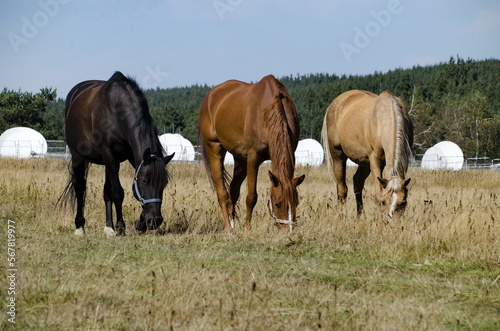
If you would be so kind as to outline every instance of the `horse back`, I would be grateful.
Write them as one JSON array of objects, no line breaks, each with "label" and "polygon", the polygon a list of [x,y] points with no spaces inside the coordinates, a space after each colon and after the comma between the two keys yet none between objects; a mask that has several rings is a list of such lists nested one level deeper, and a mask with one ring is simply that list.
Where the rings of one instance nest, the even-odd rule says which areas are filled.
[{"label": "horse back", "polygon": [[88,96],[91,91],[95,92],[94,88],[102,86],[106,82],[101,80],[87,80],[77,84],[68,92],[66,99],[66,109],[65,114],[67,116],[70,109],[77,100],[80,102],[80,100],[83,101],[88,100]]},{"label": "horse back", "polygon": [[[224,148],[234,154],[245,156],[250,150],[261,151],[268,147],[269,135],[266,111],[276,106],[276,100],[280,101],[285,112],[285,121],[289,122],[293,132],[298,132],[298,122],[295,107],[284,87],[270,74],[255,84],[251,84],[235,80],[230,80],[216,86],[209,92],[204,100],[200,109],[200,132],[205,140],[219,141]],[[296,138],[295,147],[298,141],[298,133]],[[291,101],[282,101],[286,99]]]},{"label": "horse back", "polygon": [[379,149],[381,145],[374,133],[384,129],[379,124],[377,117],[376,105],[378,96],[372,92],[357,90],[354,90],[343,93],[333,100],[327,110],[325,117],[325,123],[328,129],[326,135],[329,145],[339,152],[332,156],[340,157],[342,153],[358,164],[369,162],[369,155],[374,148]]}]

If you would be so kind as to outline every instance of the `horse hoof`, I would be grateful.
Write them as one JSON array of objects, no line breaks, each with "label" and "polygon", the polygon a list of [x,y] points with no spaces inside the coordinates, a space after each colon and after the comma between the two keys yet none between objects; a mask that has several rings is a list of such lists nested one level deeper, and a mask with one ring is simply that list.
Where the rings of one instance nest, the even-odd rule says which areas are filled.
[{"label": "horse hoof", "polygon": [[125,228],[117,228],[116,231],[116,236],[125,236]]},{"label": "horse hoof", "polygon": [[109,227],[105,227],[104,231],[106,235],[108,238],[115,237],[116,235],[116,233],[113,228]]},{"label": "horse hoof", "polygon": [[84,228],[82,227],[78,228],[77,228],[74,233],[77,236],[84,236],[85,234]]}]

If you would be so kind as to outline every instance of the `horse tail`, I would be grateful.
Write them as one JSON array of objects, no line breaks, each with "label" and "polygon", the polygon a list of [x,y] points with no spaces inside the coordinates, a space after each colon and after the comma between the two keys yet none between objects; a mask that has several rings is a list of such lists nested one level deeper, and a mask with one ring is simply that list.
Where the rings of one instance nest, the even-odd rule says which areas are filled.
[{"label": "horse tail", "polygon": [[83,174],[83,178],[79,178],[75,172],[74,168],[71,166],[72,162],[70,160],[69,171],[70,175],[67,183],[62,193],[56,202],[56,206],[62,206],[67,207],[68,203],[73,207],[75,204],[77,196],[76,195],[76,191],[77,187],[83,191],[82,207],[85,203],[86,189],[86,185],[85,185],[88,173],[89,167],[89,162],[82,160],[79,166],[79,170]]},{"label": "horse tail", "polygon": [[327,116],[329,111],[329,107],[328,107],[325,113],[321,134],[321,140],[324,151],[328,172],[331,177],[333,173],[333,169],[332,167],[333,161],[332,156],[330,152],[330,149],[328,135],[328,129]]}]

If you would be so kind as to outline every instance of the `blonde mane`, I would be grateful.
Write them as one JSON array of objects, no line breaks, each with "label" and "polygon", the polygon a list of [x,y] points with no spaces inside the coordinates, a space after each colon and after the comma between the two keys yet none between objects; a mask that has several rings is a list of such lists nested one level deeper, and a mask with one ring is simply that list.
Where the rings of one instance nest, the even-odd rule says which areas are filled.
[{"label": "blonde mane", "polygon": [[404,106],[400,100],[391,94],[391,96],[393,103],[393,107],[395,122],[395,147],[394,164],[390,171],[391,177],[404,178],[408,168],[412,152],[411,151],[411,141],[412,129],[410,124],[403,114],[403,108]]}]

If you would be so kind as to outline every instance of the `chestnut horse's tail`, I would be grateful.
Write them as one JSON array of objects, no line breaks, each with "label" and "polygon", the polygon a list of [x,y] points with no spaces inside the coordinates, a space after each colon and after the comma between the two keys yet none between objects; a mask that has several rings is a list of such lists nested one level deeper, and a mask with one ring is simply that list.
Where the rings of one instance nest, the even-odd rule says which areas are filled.
[{"label": "chestnut horse's tail", "polygon": [[325,113],[321,134],[321,140],[324,151],[328,172],[331,177],[333,177],[332,165],[333,161],[332,156],[330,152],[330,149],[328,135],[328,129],[327,116],[329,111],[329,107],[328,107]]}]

